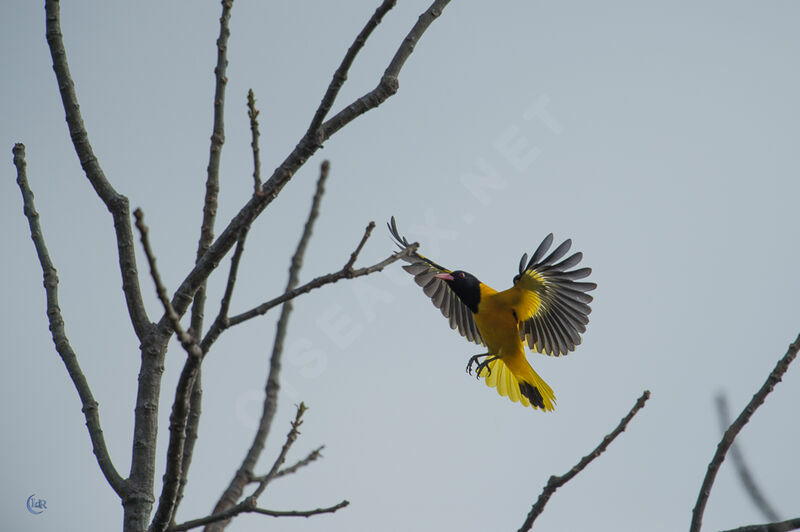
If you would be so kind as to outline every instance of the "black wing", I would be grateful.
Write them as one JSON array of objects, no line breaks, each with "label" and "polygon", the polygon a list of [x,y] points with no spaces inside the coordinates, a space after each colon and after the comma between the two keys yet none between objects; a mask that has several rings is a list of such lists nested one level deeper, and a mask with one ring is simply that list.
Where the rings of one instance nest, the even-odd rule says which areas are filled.
[{"label": "black wing", "polygon": [[[423,288],[424,293],[429,297],[436,308],[447,318],[452,329],[457,329],[459,333],[470,341],[480,345],[484,345],[471,311],[450,288],[444,280],[436,278],[435,275],[441,273],[450,273],[450,270],[415,252],[402,259],[410,263],[402,268],[413,275],[416,283]],[[407,239],[399,234],[394,217],[387,225],[392,236],[400,248],[404,249],[410,244]]]},{"label": "black wing", "polygon": [[540,304],[532,316],[520,322],[520,335],[532,350],[545,354],[558,356],[567,354],[575,349],[582,341],[581,334],[585,332],[591,310],[589,305],[594,298],[585,292],[596,289],[596,283],[576,281],[591,275],[591,268],[572,269],[582,260],[582,253],[576,253],[557,263],[570,250],[572,240],[566,240],[551,253],[545,257],[553,242],[552,232],[541,243],[528,262],[526,253],[521,259],[518,274],[514,279],[515,286],[533,291],[539,296]]}]

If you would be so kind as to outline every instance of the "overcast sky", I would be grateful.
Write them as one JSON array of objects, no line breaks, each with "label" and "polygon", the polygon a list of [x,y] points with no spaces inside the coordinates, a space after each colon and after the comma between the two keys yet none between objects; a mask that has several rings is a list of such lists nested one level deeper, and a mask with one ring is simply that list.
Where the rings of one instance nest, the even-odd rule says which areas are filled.
[{"label": "overcast sky", "polygon": [[[259,501],[267,509],[311,509],[348,499],[352,506],[333,515],[301,519],[240,516],[229,530],[345,531],[362,530],[517,530],[550,475],[564,473],[610,431],[646,388],[653,398],[606,454],[553,496],[536,530],[686,530],[703,476],[720,436],[713,397],[726,392],[735,413],[745,405],[800,331],[798,245],[800,43],[798,2],[508,2],[454,1],[424,36],[401,73],[399,93],[340,132],[293,179],[251,230],[231,312],[243,311],[282,292],[323,157],[332,160],[328,189],[301,276],[302,281],[342,267],[370,219],[379,225],[359,259],[362,266],[379,261],[393,250],[384,225],[391,215],[425,254],[451,268],[466,269],[497,290],[509,287],[522,252],[531,252],[548,232],[573,241],[598,284],[585,342],[568,358],[529,357],[559,399],[556,412],[545,413],[515,405],[463,372],[467,358],[479,350],[455,333],[402,269],[330,286],[297,300],[287,339],[280,405],[259,472],[270,468],[299,400],[310,406],[290,461],[325,443],[324,460],[271,485]],[[96,397],[111,456],[123,476],[129,469],[139,351],[124,308],[111,218],[82,173],[69,137],[45,39],[42,2],[9,1],[0,25],[0,141],[6,162],[0,166],[0,214],[3,230],[0,407],[1,518],[5,530],[113,530],[121,527],[122,507],[96,466],[78,397],[48,334],[41,273],[23,212],[10,151],[15,142],[26,143],[29,175],[47,242],[60,277],[60,300],[68,334]],[[115,187],[145,212],[163,277],[173,290],[194,263],[208,157],[219,2],[106,2],[62,4],[62,30],[84,120],[100,164]],[[233,6],[218,228],[223,228],[252,192],[252,162],[244,96],[252,87],[260,107],[262,172],[268,175],[302,136],[337,64],[378,2],[238,2]],[[180,521],[207,515],[241,461],[258,418],[278,310],[226,332],[205,361],[203,418]],[[737,439],[768,499],[787,518],[798,516],[800,367],[793,367]],[[355,63],[334,111],[372,88],[426,2],[404,1],[388,14]],[[707,531],[762,522],[727,462],[719,474],[704,519]],[[185,353],[172,343],[163,380],[156,488],[160,490],[171,401]],[[226,258],[211,282],[207,315],[215,315],[230,260]],[[151,317],[162,315],[140,252],[139,273]],[[29,494],[46,500],[47,511],[35,517],[24,508]]]}]

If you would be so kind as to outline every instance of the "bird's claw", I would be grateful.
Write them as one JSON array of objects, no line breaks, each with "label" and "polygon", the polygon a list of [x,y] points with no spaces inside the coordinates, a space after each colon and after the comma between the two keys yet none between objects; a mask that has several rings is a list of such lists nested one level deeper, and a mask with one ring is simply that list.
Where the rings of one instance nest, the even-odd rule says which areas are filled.
[{"label": "bird's claw", "polygon": [[[477,366],[476,371],[476,378],[483,376],[487,378],[491,375],[492,370],[489,366],[490,363],[493,362],[499,358],[498,356],[492,356],[487,358]],[[486,375],[481,375],[481,373],[485,368],[487,371]]]},{"label": "bird's claw", "polygon": [[466,372],[470,375],[472,375],[472,365],[479,365],[479,359],[489,355],[488,351],[487,353],[478,354],[471,357],[468,361],[466,368]]},{"label": "bird's claw", "polygon": [[[476,378],[483,376],[487,377],[491,375],[491,369],[488,365],[499,357],[495,356],[490,356],[490,353],[486,353],[478,354],[471,357],[468,361],[466,368],[466,372],[470,375],[472,375],[472,366],[476,364]],[[478,360],[482,357],[490,357],[481,362]],[[486,375],[481,375],[481,373],[485,368],[487,371]]]}]

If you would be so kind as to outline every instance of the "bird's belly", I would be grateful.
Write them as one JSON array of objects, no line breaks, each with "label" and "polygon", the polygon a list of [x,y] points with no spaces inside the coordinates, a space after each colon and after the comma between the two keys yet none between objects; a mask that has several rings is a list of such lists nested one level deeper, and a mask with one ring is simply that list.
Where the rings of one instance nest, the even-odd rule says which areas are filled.
[{"label": "bird's belly", "polygon": [[483,310],[475,315],[475,322],[490,354],[502,356],[508,354],[517,353],[522,347],[517,321],[511,312],[483,312]]}]

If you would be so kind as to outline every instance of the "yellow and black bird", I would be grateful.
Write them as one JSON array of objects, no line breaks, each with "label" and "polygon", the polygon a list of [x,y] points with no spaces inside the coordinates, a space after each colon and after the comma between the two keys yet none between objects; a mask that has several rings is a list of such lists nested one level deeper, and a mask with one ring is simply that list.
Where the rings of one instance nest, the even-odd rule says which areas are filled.
[{"label": "yellow and black bird", "polygon": [[[548,411],[553,410],[556,401],[553,391],[533,369],[526,359],[523,341],[535,352],[556,356],[569,354],[581,343],[581,334],[585,332],[591,310],[589,304],[593,299],[587,292],[597,288],[595,283],[577,281],[590,276],[591,268],[572,269],[582,260],[582,252],[575,253],[562,260],[571,247],[571,240],[566,240],[545,257],[553,242],[552,232],[540,244],[529,260],[527,254],[523,255],[512,288],[499,292],[484,284],[471,274],[461,270],[452,271],[415,252],[403,259],[411,263],[403,267],[449,321],[450,327],[472,342],[486,346],[488,351],[470,358],[466,368],[470,375],[474,364],[478,378],[484,377],[488,386],[495,387],[501,396],[507,396],[514,402]],[[394,217],[388,225],[391,234],[401,248],[407,247],[410,242],[399,234]]]}]

